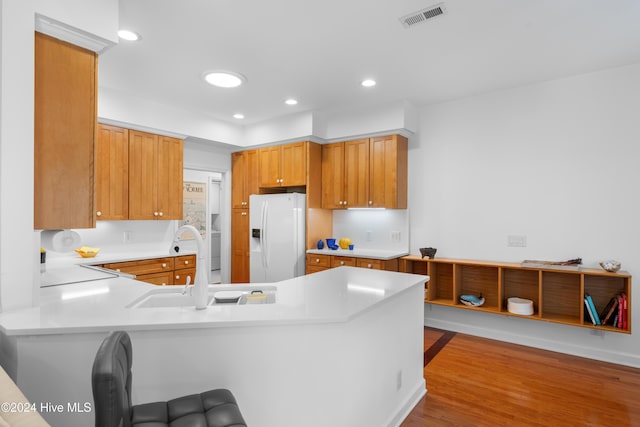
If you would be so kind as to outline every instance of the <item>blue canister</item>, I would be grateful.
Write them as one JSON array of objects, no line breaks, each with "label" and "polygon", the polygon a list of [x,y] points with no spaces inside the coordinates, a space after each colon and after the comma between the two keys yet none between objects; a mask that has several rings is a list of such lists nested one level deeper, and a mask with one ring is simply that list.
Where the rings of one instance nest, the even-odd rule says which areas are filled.
[{"label": "blue canister", "polygon": [[319,240],[317,243],[317,249],[322,250],[320,249],[324,249],[324,242],[323,240]]}]

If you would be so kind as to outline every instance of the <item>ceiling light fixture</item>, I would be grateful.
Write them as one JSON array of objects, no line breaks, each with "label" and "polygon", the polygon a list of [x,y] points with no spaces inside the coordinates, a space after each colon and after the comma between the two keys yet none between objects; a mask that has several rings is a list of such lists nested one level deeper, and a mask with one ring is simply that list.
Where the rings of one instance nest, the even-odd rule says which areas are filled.
[{"label": "ceiling light fixture", "polygon": [[227,71],[209,71],[204,74],[204,78],[206,82],[212,85],[219,87],[226,88],[230,88],[237,87],[247,81],[246,77],[238,73],[231,72]]},{"label": "ceiling light fixture", "polygon": [[294,105],[298,104],[298,101],[294,99],[290,98],[290,99],[285,100],[285,103],[288,105]]},{"label": "ceiling light fixture", "polygon": [[118,33],[119,38],[128,41],[138,41],[142,38],[141,37],[138,33],[128,30],[119,30]]},{"label": "ceiling light fixture", "polygon": [[361,84],[362,86],[367,87],[372,87],[376,85],[376,81],[372,79],[366,79],[361,82]]},{"label": "ceiling light fixture", "polygon": [[245,117],[244,115],[240,113],[237,113],[232,116],[236,119],[244,119]]}]

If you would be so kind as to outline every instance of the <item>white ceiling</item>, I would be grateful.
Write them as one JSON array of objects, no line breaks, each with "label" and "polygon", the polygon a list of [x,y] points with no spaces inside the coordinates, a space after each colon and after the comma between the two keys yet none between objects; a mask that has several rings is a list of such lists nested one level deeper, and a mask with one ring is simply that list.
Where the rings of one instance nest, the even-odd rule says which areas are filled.
[{"label": "white ceiling", "polygon": [[[134,30],[142,35],[142,40],[135,43],[123,41],[100,56],[99,75],[100,86],[159,103],[203,113],[217,119],[237,124],[250,124],[301,111],[329,111],[406,100],[417,106],[613,67],[640,62],[640,0],[444,0],[445,15],[405,29],[399,21],[399,17],[439,3],[429,0],[120,0],[120,27]],[[202,80],[203,71],[215,69],[231,70],[245,75],[249,81],[239,89],[221,89],[210,86]],[[379,82],[374,88],[363,88],[358,83],[368,76]],[[299,104],[293,107],[283,104],[287,97],[298,98]],[[237,111],[247,116],[242,122],[231,117]]]}]

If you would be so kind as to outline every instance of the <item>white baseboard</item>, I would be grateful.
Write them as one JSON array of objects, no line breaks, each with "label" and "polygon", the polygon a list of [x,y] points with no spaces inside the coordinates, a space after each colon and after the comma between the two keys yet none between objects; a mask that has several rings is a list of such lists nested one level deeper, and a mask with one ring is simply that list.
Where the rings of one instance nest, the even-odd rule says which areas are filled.
[{"label": "white baseboard", "polygon": [[423,377],[416,385],[413,391],[408,398],[404,403],[396,412],[387,423],[383,424],[388,427],[399,427],[423,396],[425,396],[427,392],[426,386],[426,382]]}]

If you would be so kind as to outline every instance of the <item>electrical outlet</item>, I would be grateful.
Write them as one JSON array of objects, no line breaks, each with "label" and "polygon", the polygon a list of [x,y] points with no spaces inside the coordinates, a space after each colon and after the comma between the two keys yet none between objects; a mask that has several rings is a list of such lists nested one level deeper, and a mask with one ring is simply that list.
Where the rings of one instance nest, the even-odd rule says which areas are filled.
[{"label": "electrical outlet", "polygon": [[507,236],[507,246],[510,247],[526,247],[527,245],[527,237],[523,235],[511,235]]},{"label": "electrical outlet", "polygon": [[368,230],[366,232],[366,240],[367,242],[371,242],[372,238],[372,231]]},{"label": "electrical outlet", "polygon": [[400,370],[397,372],[396,379],[396,389],[399,390],[402,388],[402,370]]},{"label": "electrical outlet", "polygon": [[391,239],[393,242],[397,242],[401,241],[401,232],[399,231],[391,231]]},{"label": "electrical outlet", "polygon": [[124,231],[123,236],[123,241],[124,243],[131,242],[132,238],[132,231]]}]

